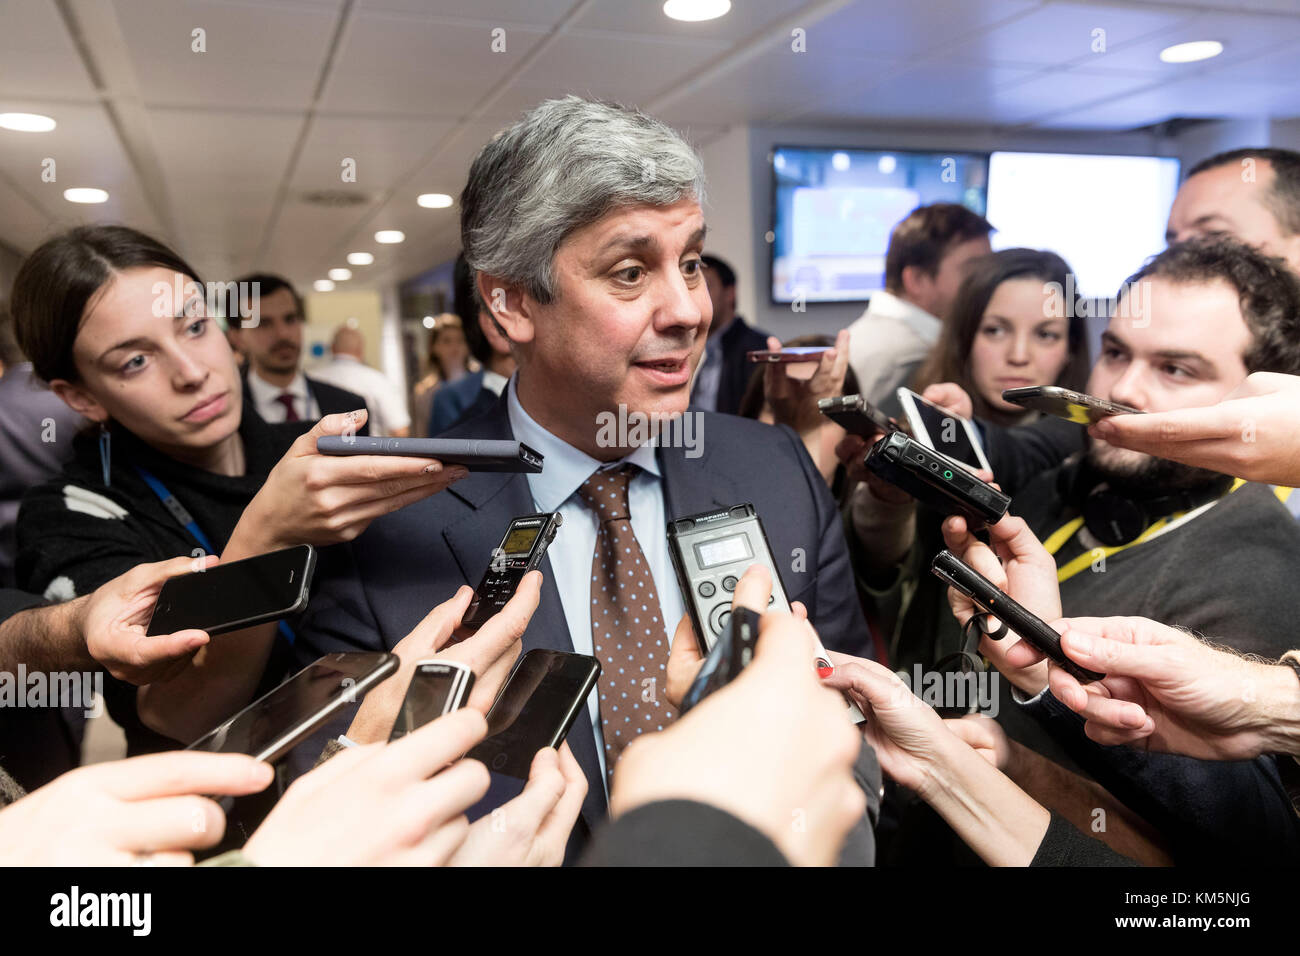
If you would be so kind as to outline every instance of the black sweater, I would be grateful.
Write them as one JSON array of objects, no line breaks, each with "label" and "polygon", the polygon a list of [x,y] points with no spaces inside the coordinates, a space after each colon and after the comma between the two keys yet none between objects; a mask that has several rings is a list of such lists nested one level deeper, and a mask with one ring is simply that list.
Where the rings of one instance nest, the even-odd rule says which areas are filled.
[{"label": "black sweater", "polygon": [[[245,446],[246,473],[241,476],[223,476],[178,462],[160,453],[119,427],[112,435],[111,484],[104,486],[96,436],[80,437],[74,445],[74,459],[55,480],[33,489],[24,499],[17,524],[18,551],[16,569],[20,587],[58,601],[85,594],[139,564],[195,553],[199,545],[134,470],[139,464],[155,475],[190,513],[218,553],[224,549],[243,512],[295,438],[307,430],[312,423],[268,424],[254,415],[244,415],[240,430]],[[177,743],[146,728],[137,717],[134,687],[105,674],[105,695],[110,713],[126,732],[129,755],[175,749]],[[289,661],[279,640],[261,684],[267,690],[284,676]]]}]

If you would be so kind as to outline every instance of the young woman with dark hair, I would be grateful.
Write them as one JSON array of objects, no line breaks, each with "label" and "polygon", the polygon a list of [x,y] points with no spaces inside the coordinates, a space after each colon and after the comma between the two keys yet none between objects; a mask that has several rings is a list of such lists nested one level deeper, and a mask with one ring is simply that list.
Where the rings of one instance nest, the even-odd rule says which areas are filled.
[{"label": "young woman with dark hair", "polygon": [[[301,543],[324,545],[354,538],[375,518],[445,488],[466,471],[417,458],[328,458],[315,453],[316,437],[363,428],[365,411],[329,416],[316,423],[271,425],[243,411],[244,400],[234,356],[216,321],[207,315],[205,290],[194,269],[163,244],[126,226],[85,226],[51,239],[26,258],[15,279],[11,303],[17,337],[38,373],[64,402],[97,426],[75,439],[73,459],[58,479],[30,491],[17,520],[19,586],[57,601],[86,593],[138,564],[186,554],[219,553],[226,562]],[[113,716],[127,729],[129,754],[172,748],[196,738],[283,677],[288,651],[273,624],[225,635],[200,648],[176,677],[139,688],[106,677],[106,694]]]},{"label": "young woman with dark hair", "polygon": [[1027,417],[1025,408],[1003,401],[1000,393],[1008,388],[1052,384],[1080,388],[1088,373],[1084,325],[1067,262],[1053,252],[1014,247],[971,261],[935,346],[908,386],[918,393],[936,382],[954,382],[971,396],[975,418],[1003,425],[1022,424]]}]

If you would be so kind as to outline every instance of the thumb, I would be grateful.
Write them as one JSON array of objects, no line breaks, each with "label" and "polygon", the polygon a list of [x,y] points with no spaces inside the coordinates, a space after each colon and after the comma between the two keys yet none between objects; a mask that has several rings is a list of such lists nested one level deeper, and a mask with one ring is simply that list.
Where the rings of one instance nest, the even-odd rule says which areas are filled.
[{"label": "thumb", "polygon": [[141,591],[160,586],[170,578],[203,571],[217,564],[219,560],[218,555],[203,555],[199,557],[183,556],[142,565],[134,569],[124,581],[126,591],[131,592]]}]

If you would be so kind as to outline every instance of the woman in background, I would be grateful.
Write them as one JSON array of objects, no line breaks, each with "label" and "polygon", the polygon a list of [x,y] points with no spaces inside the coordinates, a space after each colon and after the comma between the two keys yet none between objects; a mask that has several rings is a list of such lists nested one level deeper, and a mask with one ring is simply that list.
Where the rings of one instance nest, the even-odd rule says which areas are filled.
[{"label": "woman in background", "polygon": [[413,405],[415,421],[412,434],[420,436],[427,435],[434,394],[444,385],[458,380],[466,374],[477,370],[477,363],[472,360],[460,318],[452,313],[445,313],[436,317],[428,342],[427,360],[428,372],[413,388]]},{"label": "woman in background", "polygon": [[932,384],[948,381],[959,385],[971,396],[975,418],[1006,426],[1028,423],[1037,414],[1001,399],[1003,389],[1052,384],[1074,387],[1085,381],[1088,370],[1084,345],[1085,325],[1075,301],[1066,302],[1065,295],[1070,268],[1061,257],[1051,252],[1014,247],[972,261],[933,349],[917,371],[909,387],[919,393]]}]

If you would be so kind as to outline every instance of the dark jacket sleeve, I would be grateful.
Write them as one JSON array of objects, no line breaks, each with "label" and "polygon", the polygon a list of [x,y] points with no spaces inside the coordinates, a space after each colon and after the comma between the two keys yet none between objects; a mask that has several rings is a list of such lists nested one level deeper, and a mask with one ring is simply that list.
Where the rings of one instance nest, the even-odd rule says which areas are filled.
[{"label": "dark jacket sleeve", "polygon": [[143,563],[175,556],[161,553],[138,526],[139,518],[131,514],[119,501],[61,478],[31,490],[24,498],[18,517],[16,574],[19,586],[34,593],[45,594],[56,601],[91,593],[102,584]]},{"label": "dark jacket sleeve", "polygon": [[978,422],[983,438],[985,451],[995,478],[1005,493],[1013,496],[1029,482],[1045,471],[1057,466],[1070,456],[1086,449],[1087,435],[1084,426],[1046,415],[1029,425],[1005,427],[982,421]]},{"label": "dark jacket sleeve", "polygon": [[1047,691],[1022,706],[1064,746],[1071,758],[1109,792],[1153,826],[1165,840],[1175,863],[1275,864],[1281,860],[1300,860],[1300,821],[1278,773],[1276,764],[1269,758],[1241,761],[1207,761],[1174,754],[1148,752],[1124,746],[1105,747],[1085,736],[1083,720]]},{"label": "dark jacket sleeve", "polygon": [[1136,862],[1119,854],[1102,842],[1087,836],[1058,814],[1052,811],[1049,827],[1030,865],[1034,867],[1055,866],[1138,866]]},{"label": "dark jacket sleeve", "polygon": [[[875,660],[874,644],[860,604],[840,511],[822,475],[818,472],[798,434],[787,426],[777,426],[791,444],[815,511],[817,539],[807,551],[817,555],[817,566],[814,573],[815,587],[815,606],[808,606],[809,615],[824,646],[829,649]],[[781,555],[773,555],[778,564],[785,558]],[[791,495],[804,493],[791,487]],[[799,596],[791,593],[792,600]]]},{"label": "dark jacket sleeve", "polygon": [[669,800],[648,804],[633,810],[598,830],[591,845],[581,860],[582,866],[788,866],[788,861],[768,837],[735,817],[708,804],[685,800]]}]

